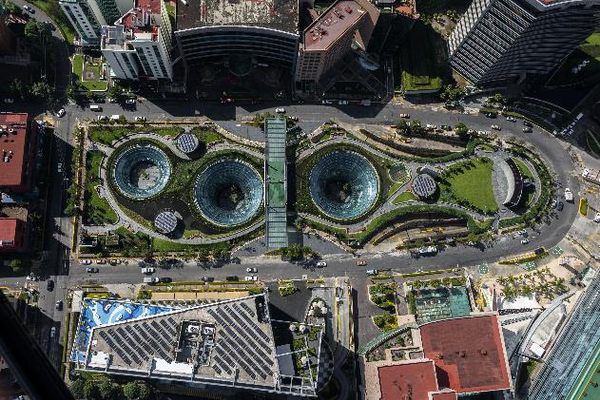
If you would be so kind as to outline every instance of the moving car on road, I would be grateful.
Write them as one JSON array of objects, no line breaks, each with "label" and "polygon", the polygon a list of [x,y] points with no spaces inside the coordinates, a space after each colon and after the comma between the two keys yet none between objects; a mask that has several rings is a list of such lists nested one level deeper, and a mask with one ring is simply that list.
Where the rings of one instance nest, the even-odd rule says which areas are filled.
[{"label": "moving car on road", "polygon": [[574,197],[572,192],[569,187],[565,188],[564,193],[565,200],[568,202],[572,202],[574,201]]},{"label": "moving car on road", "polygon": [[526,127],[521,130],[525,133],[530,133],[532,132],[532,128],[530,127]]},{"label": "moving car on road", "polygon": [[22,7],[25,11],[30,13],[33,14],[35,13],[35,8],[34,10],[31,6],[27,5],[23,5]]},{"label": "moving car on road", "polygon": [[141,269],[141,272],[144,274],[152,274],[156,271],[154,267],[145,267]]},{"label": "moving car on road", "polygon": [[99,268],[95,267],[87,267],[86,270],[87,273],[97,273],[99,272]]},{"label": "moving car on road", "polygon": [[286,112],[286,110],[284,108],[280,107],[278,108],[276,108],[275,111],[277,113],[282,114]]},{"label": "moving car on road", "polygon": [[600,212],[597,212],[595,215],[595,216],[593,220],[594,222],[599,223],[600,223]]},{"label": "moving car on road", "polygon": [[402,113],[398,115],[400,116],[398,117],[408,119],[410,118],[410,114],[406,113]]},{"label": "moving car on road", "polygon": [[146,277],[143,279],[143,283],[148,284],[155,284],[160,282],[160,279],[157,277]]},{"label": "moving car on road", "polygon": [[564,207],[564,203],[559,201],[557,205],[557,209],[558,211],[562,211]]},{"label": "moving car on road", "polygon": [[374,276],[378,275],[379,271],[376,269],[370,269],[366,271],[367,276]]},{"label": "moving car on road", "polygon": [[246,272],[249,273],[258,273],[257,268],[253,267],[248,267],[247,269],[246,267]]},{"label": "moving car on road", "polygon": [[56,115],[58,118],[62,118],[66,113],[65,109],[63,108],[61,108],[56,114]]},{"label": "moving car on road", "polygon": [[168,277],[160,277],[159,280],[161,283],[171,283],[173,281],[172,278]]},{"label": "moving car on road", "polygon": [[203,282],[213,282],[215,280],[214,277],[203,276],[201,279]]},{"label": "moving car on road", "polygon": [[500,126],[493,124],[495,125],[491,125],[491,129],[500,131],[501,130]]},{"label": "moving car on road", "polygon": [[367,261],[365,260],[358,260],[356,263],[357,266],[363,266],[367,265]]},{"label": "moving car on road", "polygon": [[54,288],[54,281],[51,279],[50,279],[47,281],[46,288],[48,291],[52,291]]},{"label": "moving car on road", "polygon": [[258,277],[255,275],[251,276],[245,276],[245,281],[257,281]]},{"label": "moving car on road", "polygon": [[57,310],[62,310],[63,306],[63,302],[62,300],[58,300],[55,304],[56,311]]},{"label": "moving car on road", "polygon": [[319,261],[316,263],[316,267],[321,268],[327,267],[327,263],[324,261]]}]

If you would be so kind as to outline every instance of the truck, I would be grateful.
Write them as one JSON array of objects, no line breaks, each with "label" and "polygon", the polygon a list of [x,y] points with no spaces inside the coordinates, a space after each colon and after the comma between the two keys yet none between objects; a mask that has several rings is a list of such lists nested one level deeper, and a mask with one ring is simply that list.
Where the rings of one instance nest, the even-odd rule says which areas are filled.
[{"label": "truck", "polygon": [[598,170],[593,170],[588,168],[584,168],[582,172],[582,177],[587,181],[600,185],[600,171]]},{"label": "truck", "polygon": [[568,202],[572,202],[574,201],[574,197],[572,191],[571,192],[570,188],[565,188],[564,193],[565,200]]},{"label": "truck", "polygon": [[148,284],[155,284],[160,282],[160,279],[157,277],[146,277],[143,279],[143,283]]}]

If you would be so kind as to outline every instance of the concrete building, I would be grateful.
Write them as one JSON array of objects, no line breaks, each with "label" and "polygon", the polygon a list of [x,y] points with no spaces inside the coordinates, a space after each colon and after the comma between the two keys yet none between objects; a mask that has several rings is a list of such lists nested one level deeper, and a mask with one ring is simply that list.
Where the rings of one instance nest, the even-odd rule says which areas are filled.
[{"label": "concrete building", "polygon": [[295,74],[296,88],[299,92],[312,93],[318,90],[318,83],[325,76],[348,54],[352,51],[353,46],[362,50],[366,49],[379,16],[379,10],[367,0],[340,0],[333,4],[303,31],[300,43],[298,61]]},{"label": "concrete building", "polygon": [[0,113],[0,192],[17,193],[23,193],[29,191],[32,183],[33,167],[33,160],[36,138],[34,134],[28,114],[24,113]]},{"label": "concrete building", "polygon": [[468,10],[458,24],[449,39],[450,63],[453,69],[473,84],[483,87],[503,86],[507,84],[520,82],[530,76],[538,76],[550,73],[567,56],[593,32],[600,22],[600,0],[474,0]]},{"label": "concrete building", "polygon": [[242,58],[254,58],[258,62],[283,64],[293,69],[297,54],[298,30],[298,0],[273,0],[257,1],[251,0],[208,2],[201,0],[187,0],[177,3],[177,11],[175,35],[180,57],[187,77],[195,66],[210,61],[232,58],[232,65]]},{"label": "concrete building", "polygon": [[79,44],[83,46],[97,46],[100,40],[100,26],[108,24],[113,24],[116,20],[133,6],[133,0],[60,0],[59,4],[67,18],[76,31],[79,38]]},{"label": "concrete building", "polygon": [[0,252],[16,252],[24,249],[26,225],[20,220],[13,218],[0,218]]},{"label": "concrete building", "polygon": [[133,8],[124,15],[112,26],[103,26],[100,45],[103,54],[111,68],[113,76],[118,79],[136,79],[143,77],[150,79],[172,79],[171,50],[171,44],[172,32],[170,22],[165,4],[162,0],[138,0]]}]

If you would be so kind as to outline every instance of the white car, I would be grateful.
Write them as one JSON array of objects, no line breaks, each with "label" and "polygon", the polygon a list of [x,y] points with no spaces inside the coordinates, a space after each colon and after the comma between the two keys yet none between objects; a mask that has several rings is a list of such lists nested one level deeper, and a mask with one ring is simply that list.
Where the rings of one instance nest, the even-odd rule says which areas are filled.
[{"label": "white car", "polygon": [[85,260],[80,260],[80,264],[83,265],[91,265],[92,263],[92,261],[88,259],[83,259]]},{"label": "white car", "polygon": [[258,277],[255,275],[253,276],[245,276],[245,281],[257,281]]},{"label": "white car", "polygon": [[247,269],[246,267],[246,272],[249,273],[258,273],[257,268],[253,267],[248,267]]},{"label": "white car", "polygon": [[14,99],[12,98],[4,98],[4,103],[6,103],[10,104],[14,103]]},{"label": "white car", "polygon": [[61,108],[56,114],[57,117],[59,118],[63,117],[66,113],[66,112],[64,108]]},{"label": "white car", "polygon": [[98,117],[97,115],[97,120],[100,121],[108,121],[108,116],[104,115],[99,115]]},{"label": "white car", "polygon": [[339,100],[338,103],[338,105],[346,105],[350,103],[346,100]]},{"label": "white car", "polygon": [[28,5],[22,5],[24,6],[22,8],[26,11],[32,14],[35,13],[35,10],[31,7]]},{"label": "white car", "polygon": [[525,245],[529,243],[529,239],[522,239],[521,242],[521,244]]},{"label": "white car", "polygon": [[510,122],[516,122],[516,119],[513,117],[509,116],[505,118],[507,119],[506,120]]},{"label": "white car", "polygon": [[276,108],[275,111],[277,113],[282,114],[286,112],[286,110],[284,108],[280,107],[278,108]]},{"label": "white car", "polygon": [[137,116],[133,119],[137,122],[144,122],[146,121],[146,117],[144,116]]},{"label": "white car", "polygon": [[155,268],[151,267],[144,267],[146,268],[142,268],[141,271],[144,274],[153,274],[155,272]]},{"label": "white car", "polygon": [[491,129],[500,131],[502,129],[497,125],[491,125]]},{"label": "white car", "polygon": [[324,261],[319,261],[316,263],[316,267],[321,268],[327,267],[327,263]]},{"label": "white car", "polygon": [[410,118],[410,114],[406,113],[403,113],[399,114],[400,119],[401,118],[405,118],[406,119]]},{"label": "white car", "polygon": [[594,221],[594,222],[599,223],[600,223],[600,212],[598,212],[595,214]]}]

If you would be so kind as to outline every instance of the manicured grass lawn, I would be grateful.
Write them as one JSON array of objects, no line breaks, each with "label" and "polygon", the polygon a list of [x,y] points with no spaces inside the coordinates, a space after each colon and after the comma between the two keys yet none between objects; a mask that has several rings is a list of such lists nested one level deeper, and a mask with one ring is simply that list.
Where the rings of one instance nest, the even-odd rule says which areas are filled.
[{"label": "manicured grass lawn", "polygon": [[492,172],[493,164],[491,160],[487,158],[477,158],[455,164],[449,167],[444,176],[444,181],[441,185],[446,187],[457,201],[472,207],[485,213],[496,212],[498,208],[495,198],[492,185]]},{"label": "manicured grass lawn", "polygon": [[85,70],[93,72],[95,77],[99,77],[101,72],[101,65],[94,65],[90,63],[84,63],[84,56],[80,54],[73,55],[73,71],[77,76],[82,87],[88,90],[96,90],[103,91],[107,90],[107,82],[99,79],[91,80],[86,80],[82,79],[83,74]]},{"label": "manicured grass lawn", "polygon": [[72,45],[74,41],[75,34],[74,30],[62,12],[58,4],[58,0],[27,0],[32,4],[44,11],[58,26],[59,29],[65,38],[66,42],[70,45]]},{"label": "manicured grass lawn", "polygon": [[398,328],[398,324],[396,314],[385,313],[373,316],[373,321],[378,328],[383,331],[390,331]]},{"label": "manicured grass lawn", "polygon": [[441,89],[442,85],[442,77],[443,72],[437,56],[439,45],[441,38],[435,33],[431,27],[417,20],[414,26],[407,35],[401,54],[402,80],[402,87],[405,92],[418,91],[433,91]]},{"label": "manicured grass lawn", "polygon": [[99,176],[101,162],[103,157],[103,153],[96,151],[91,151],[87,153],[86,167],[87,175],[86,177],[84,215],[83,214],[84,223],[89,224],[97,225],[106,223],[111,224],[116,223],[118,219],[117,215],[104,198],[100,197],[96,189],[97,186],[103,186]]},{"label": "manicured grass lawn", "polygon": [[114,141],[121,138],[126,135],[133,132],[134,130],[130,128],[126,127],[119,127],[101,126],[96,127],[90,127],[89,132],[89,137],[92,141],[107,145],[109,145]]},{"label": "manicured grass lawn", "polygon": [[580,47],[582,51],[583,51],[600,62],[600,32],[596,32],[589,37]]},{"label": "manicured grass lawn", "polygon": [[401,193],[393,200],[393,204],[397,205],[407,201],[416,200],[417,198],[413,193],[409,191],[406,191]]}]

